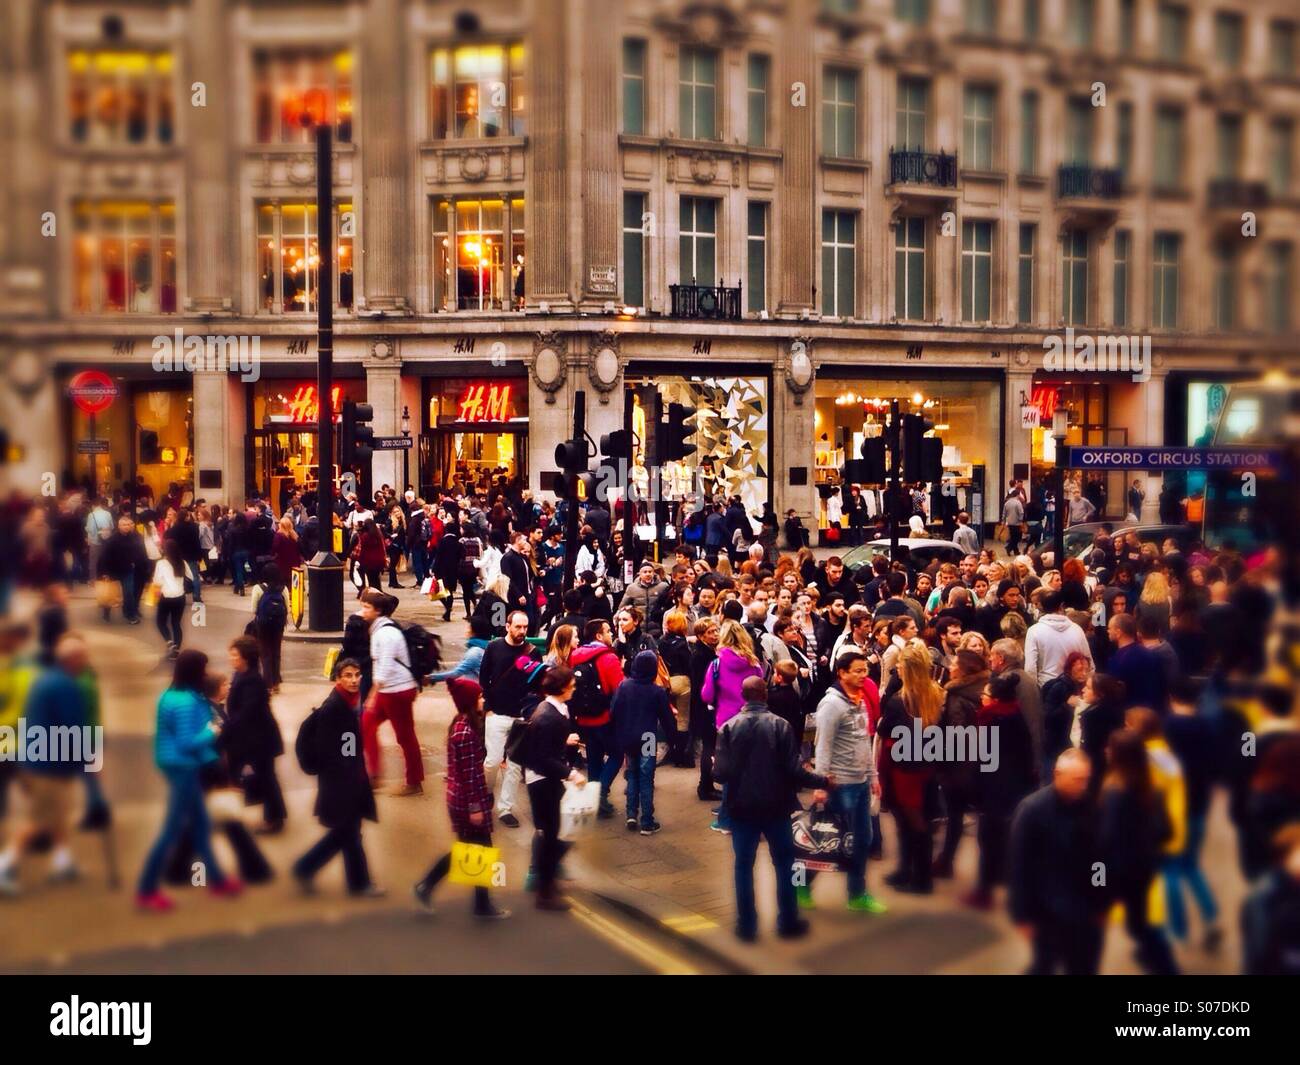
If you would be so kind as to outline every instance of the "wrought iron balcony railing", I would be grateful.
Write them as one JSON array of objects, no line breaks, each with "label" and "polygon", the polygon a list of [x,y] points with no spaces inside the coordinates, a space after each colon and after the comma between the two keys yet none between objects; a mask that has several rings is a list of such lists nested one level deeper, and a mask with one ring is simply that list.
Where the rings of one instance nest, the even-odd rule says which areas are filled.
[{"label": "wrought iron balcony railing", "polygon": [[1115,199],[1122,195],[1123,173],[1120,169],[1096,167],[1088,164],[1065,164],[1058,168],[1057,198],[1088,198]]},{"label": "wrought iron balcony railing", "polygon": [[948,188],[957,188],[957,155],[941,152],[936,153],[917,150],[891,149],[889,156],[890,168],[890,184],[917,184]]},{"label": "wrought iron balcony railing", "polygon": [[1207,192],[1208,204],[1212,207],[1259,208],[1267,206],[1271,200],[1268,186],[1263,182],[1234,179],[1214,179],[1209,184]]},{"label": "wrought iron balcony railing", "polygon": [[723,285],[707,286],[692,284],[670,285],[671,307],[671,316],[675,318],[700,319],[741,320],[742,314],[742,288],[739,282],[736,287],[728,287]]}]

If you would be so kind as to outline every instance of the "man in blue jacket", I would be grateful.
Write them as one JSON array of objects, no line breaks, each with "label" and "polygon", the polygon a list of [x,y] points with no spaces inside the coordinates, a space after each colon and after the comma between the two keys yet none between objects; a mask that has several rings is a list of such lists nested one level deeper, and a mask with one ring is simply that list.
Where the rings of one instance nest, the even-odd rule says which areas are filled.
[{"label": "man in blue jacket", "polygon": [[54,664],[37,678],[27,694],[23,721],[18,722],[26,737],[18,781],[28,801],[28,825],[0,855],[0,895],[18,895],[17,864],[25,849],[37,838],[48,838],[53,846],[49,879],[54,882],[75,880],[79,874],[69,845],[71,811],[76,798],[78,778],[89,765],[98,766],[101,747],[89,729],[85,693],[77,678],[89,665],[85,643],[76,635],[66,634],[54,646]]}]

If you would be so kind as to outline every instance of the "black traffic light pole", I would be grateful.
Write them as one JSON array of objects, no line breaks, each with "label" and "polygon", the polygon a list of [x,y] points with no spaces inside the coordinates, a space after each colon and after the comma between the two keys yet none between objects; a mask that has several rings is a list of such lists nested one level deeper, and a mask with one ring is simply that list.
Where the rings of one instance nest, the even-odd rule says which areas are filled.
[{"label": "black traffic light pole", "polygon": [[322,123],[316,127],[317,165],[317,211],[319,262],[317,274],[318,316],[318,458],[317,515],[323,543],[332,555],[333,475],[332,342],[333,337],[332,284],[333,238],[332,215],[332,132],[329,125]]},{"label": "black traffic light pole", "polygon": [[332,133],[330,125],[322,123],[316,127],[317,162],[318,254],[318,340],[317,513],[319,542],[318,552],[308,563],[308,628],[317,631],[337,632],[343,629],[343,566],[333,551],[333,410],[332,406],[333,262]]},{"label": "black traffic light pole", "polygon": [[886,514],[890,532],[890,562],[897,560],[899,544],[897,510],[901,505],[899,501],[901,473],[902,430],[899,400],[895,399],[891,401],[890,429],[890,484],[889,499],[886,505]]},{"label": "black traffic light pole", "polygon": [[[576,568],[576,557],[579,546],[580,524],[578,490],[578,478],[567,470],[561,470],[564,477],[568,478],[568,505],[566,513],[565,550],[563,588],[566,592],[574,587]],[[586,444],[585,409],[585,391],[579,390],[574,392],[574,431],[572,440],[581,443],[585,450]],[[585,457],[582,468],[586,468]]]}]

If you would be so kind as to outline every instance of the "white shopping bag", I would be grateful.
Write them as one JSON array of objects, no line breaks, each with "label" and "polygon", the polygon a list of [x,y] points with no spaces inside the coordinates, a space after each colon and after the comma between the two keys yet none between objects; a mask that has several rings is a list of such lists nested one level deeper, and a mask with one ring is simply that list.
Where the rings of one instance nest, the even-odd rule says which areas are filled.
[{"label": "white shopping bag", "polygon": [[566,783],[564,796],[561,801],[559,839],[568,842],[573,842],[592,828],[595,822],[600,796],[600,781],[588,781],[583,787]]}]

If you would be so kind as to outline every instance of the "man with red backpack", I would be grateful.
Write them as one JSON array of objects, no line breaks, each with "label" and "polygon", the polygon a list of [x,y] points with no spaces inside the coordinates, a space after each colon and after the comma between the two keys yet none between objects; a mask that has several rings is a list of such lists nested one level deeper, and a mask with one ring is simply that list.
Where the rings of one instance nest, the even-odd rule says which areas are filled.
[{"label": "man with red backpack", "polygon": [[604,820],[614,816],[615,809],[609,799],[610,789],[623,761],[615,740],[610,707],[613,694],[625,678],[618,654],[613,647],[613,636],[608,620],[598,619],[587,622],[584,631],[584,643],[573,651],[568,664],[574,672],[575,690],[568,707],[578,727],[580,738],[585,747],[588,779],[601,781],[598,817]]}]

